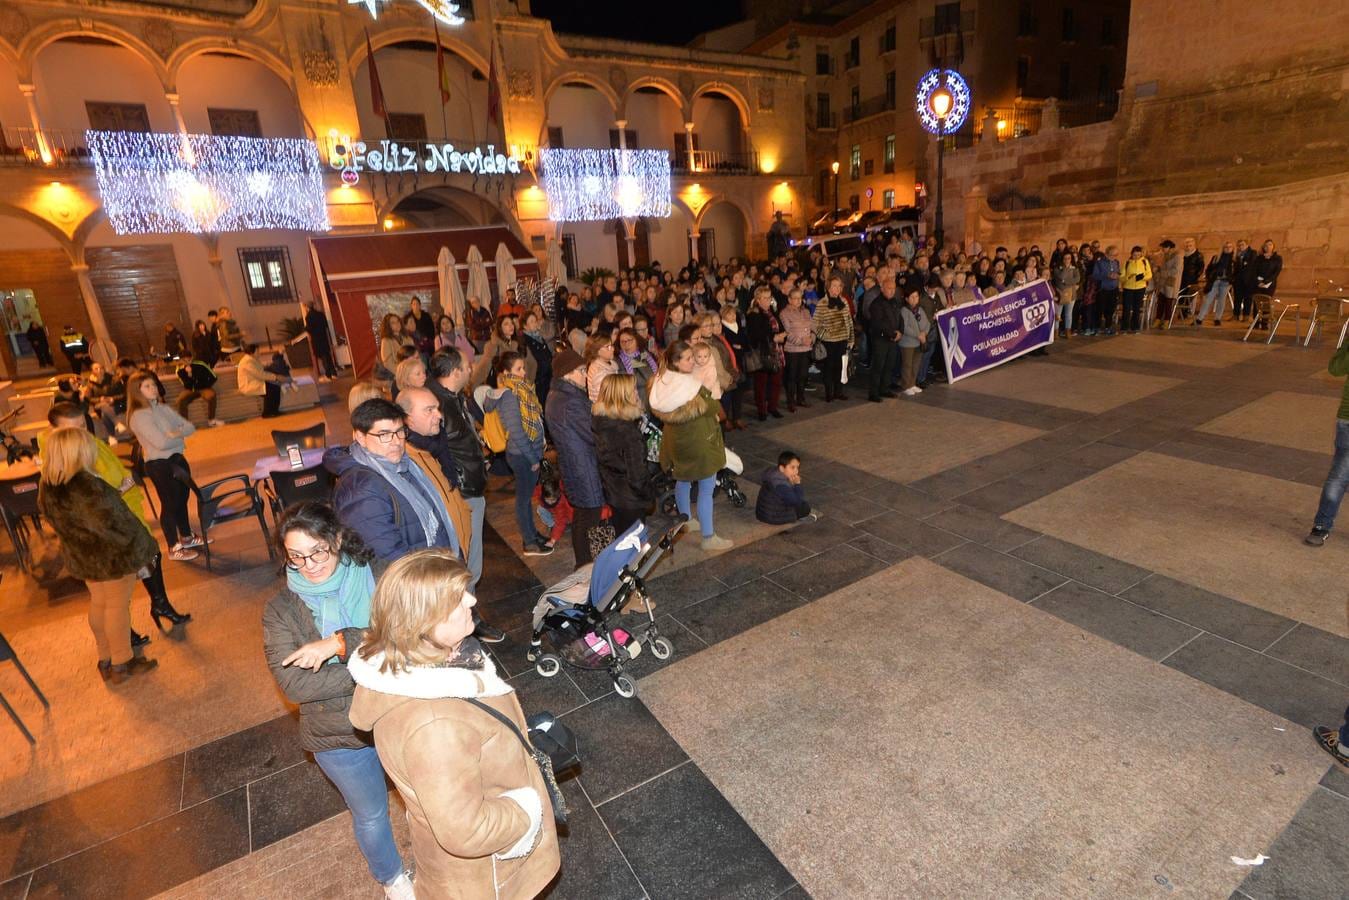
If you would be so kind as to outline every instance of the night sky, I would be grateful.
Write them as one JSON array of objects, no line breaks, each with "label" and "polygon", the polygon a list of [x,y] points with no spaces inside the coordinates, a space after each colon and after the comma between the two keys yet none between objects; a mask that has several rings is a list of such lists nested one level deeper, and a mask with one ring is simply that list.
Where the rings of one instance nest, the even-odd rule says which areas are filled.
[{"label": "night sky", "polygon": [[589,35],[677,45],[685,44],[699,33],[741,20],[740,4],[735,0],[684,0],[680,3],[633,0],[532,0],[530,7],[533,15],[551,20],[556,32]]}]

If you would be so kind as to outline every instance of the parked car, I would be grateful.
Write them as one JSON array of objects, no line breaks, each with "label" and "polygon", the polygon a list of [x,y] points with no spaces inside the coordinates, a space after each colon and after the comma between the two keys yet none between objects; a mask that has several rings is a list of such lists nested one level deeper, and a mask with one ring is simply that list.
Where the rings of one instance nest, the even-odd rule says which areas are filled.
[{"label": "parked car", "polygon": [[839,209],[822,211],[813,218],[807,228],[807,235],[816,235],[836,233],[841,233],[842,225],[854,216],[854,211],[845,207]]}]

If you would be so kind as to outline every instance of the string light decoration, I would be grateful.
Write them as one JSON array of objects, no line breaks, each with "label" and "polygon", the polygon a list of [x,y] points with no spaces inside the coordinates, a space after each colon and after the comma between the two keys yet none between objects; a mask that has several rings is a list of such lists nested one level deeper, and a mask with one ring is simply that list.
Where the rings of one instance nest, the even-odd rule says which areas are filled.
[{"label": "string light decoration", "polygon": [[[968,84],[959,73],[951,69],[931,69],[919,80],[915,95],[915,108],[921,124],[925,130],[934,135],[951,134],[958,131],[965,123],[971,106],[971,92]],[[949,96],[949,102],[944,119],[939,117],[932,101],[934,94],[943,88]]]},{"label": "string light decoration", "polygon": [[[438,20],[448,25],[462,25],[466,21],[462,16],[458,15],[460,4],[449,0],[415,0]],[[358,5],[365,6],[373,20],[378,18],[378,4],[382,0],[348,0],[349,5]]]},{"label": "string light decoration", "polygon": [[540,152],[543,171],[542,186],[547,198],[550,220],[557,222],[580,221],[605,221],[619,218],[666,217],[671,216],[671,173],[669,153],[661,150],[578,149],[544,148]]},{"label": "string light decoration", "polygon": [[281,229],[329,231],[322,165],[314,142],[301,139],[100,131],[90,131],[85,132],[104,209],[117,234],[230,232],[257,229]]}]

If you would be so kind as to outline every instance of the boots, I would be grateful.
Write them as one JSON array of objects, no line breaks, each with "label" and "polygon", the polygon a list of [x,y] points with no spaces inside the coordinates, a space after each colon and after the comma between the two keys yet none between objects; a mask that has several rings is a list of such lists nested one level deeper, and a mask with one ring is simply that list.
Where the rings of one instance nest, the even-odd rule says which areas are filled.
[{"label": "boots", "polygon": [[175,610],[166,596],[151,600],[151,617],[155,624],[161,631],[165,630],[160,618],[168,619],[170,623],[170,630],[174,626],[191,621],[191,614],[183,614]]}]

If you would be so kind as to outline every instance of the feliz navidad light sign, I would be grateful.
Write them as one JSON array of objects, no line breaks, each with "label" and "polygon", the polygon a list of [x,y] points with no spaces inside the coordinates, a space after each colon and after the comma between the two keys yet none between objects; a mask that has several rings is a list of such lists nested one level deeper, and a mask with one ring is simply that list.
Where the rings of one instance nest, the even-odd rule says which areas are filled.
[{"label": "feliz navidad light sign", "polygon": [[518,156],[498,153],[494,144],[462,151],[449,143],[425,143],[415,147],[388,140],[381,140],[378,145],[372,147],[361,141],[335,146],[330,162],[332,168],[340,170],[343,183],[353,185],[358,182],[362,171],[390,174],[426,172],[467,173],[475,175],[515,175],[521,173],[521,160]]}]

